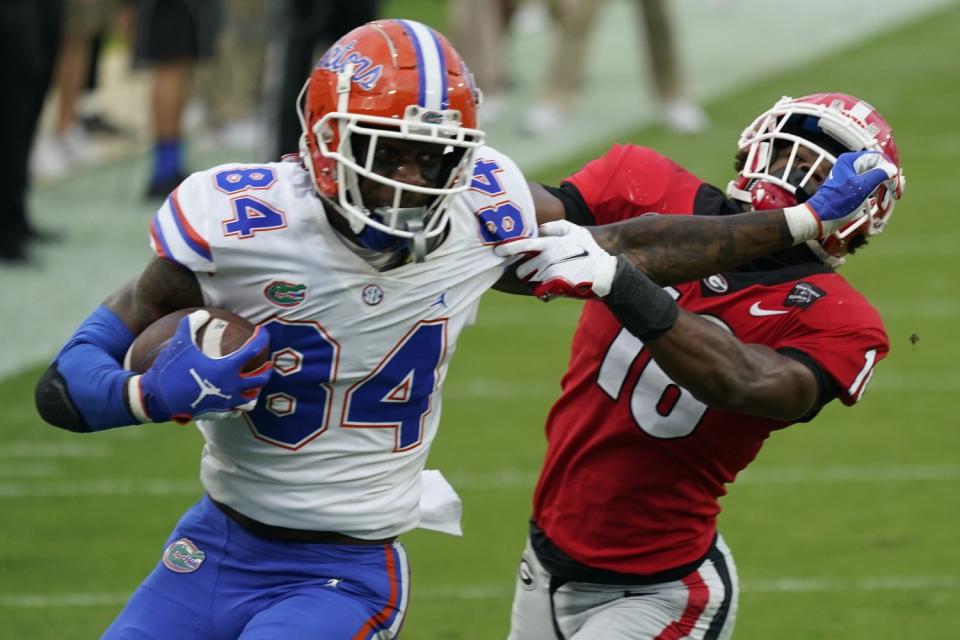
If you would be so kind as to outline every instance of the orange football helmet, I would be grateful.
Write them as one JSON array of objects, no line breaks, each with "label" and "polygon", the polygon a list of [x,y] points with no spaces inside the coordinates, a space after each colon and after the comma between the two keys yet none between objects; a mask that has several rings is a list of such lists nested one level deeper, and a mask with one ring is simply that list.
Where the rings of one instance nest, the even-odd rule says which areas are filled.
[{"label": "orange football helmet", "polygon": [[[360,26],[339,39],[319,60],[306,83],[297,104],[302,127],[301,158],[313,177],[318,194],[345,216],[361,243],[374,250],[393,248],[405,240],[416,260],[423,260],[427,240],[441,236],[446,227],[452,197],[468,188],[476,151],[483,143],[484,134],[476,128],[478,106],[482,97],[461,57],[443,36],[426,25],[408,20],[379,20]],[[437,144],[442,151],[443,169],[432,186],[411,185],[374,171],[374,158],[379,141],[385,139]],[[367,208],[360,187],[361,178],[393,188],[392,206]],[[422,207],[403,207],[400,200],[409,192],[432,195],[429,205]]]},{"label": "orange football helmet", "polygon": [[[855,97],[840,93],[821,93],[798,98],[784,97],[745,128],[738,142],[739,151],[746,153],[745,162],[736,179],[729,183],[727,191],[730,197],[746,203],[755,209],[781,208],[802,202],[816,190],[805,188],[820,166],[826,163],[832,168],[838,154],[865,149],[883,152],[899,169],[900,158],[890,125],[871,105]],[[823,240],[807,243],[815,253],[828,264],[839,265],[852,239],[858,235],[870,236],[881,232],[890,218],[896,199],[882,185],[870,198],[865,215],[857,218]],[[811,151],[816,159],[805,171],[798,168],[797,153],[801,147]],[[784,147],[790,148],[789,158],[782,170],[771,171],[771,166]]]}]

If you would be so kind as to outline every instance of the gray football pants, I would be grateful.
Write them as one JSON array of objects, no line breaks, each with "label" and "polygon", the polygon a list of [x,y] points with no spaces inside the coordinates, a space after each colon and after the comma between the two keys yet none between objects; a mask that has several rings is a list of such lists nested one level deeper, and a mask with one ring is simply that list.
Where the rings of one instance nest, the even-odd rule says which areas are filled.
[{"label": "gray football pants", "polygon": [[512,611],[509,640],[650,640],[657,639],[726,640],[732,636],[739,595],[738,579],[731,552],[719,535],[715,548],[698,568],[683,579],[651,585],[606,585],[570,582],[551,589],[551,576],[540,563],[528,540],[519,569]]}]

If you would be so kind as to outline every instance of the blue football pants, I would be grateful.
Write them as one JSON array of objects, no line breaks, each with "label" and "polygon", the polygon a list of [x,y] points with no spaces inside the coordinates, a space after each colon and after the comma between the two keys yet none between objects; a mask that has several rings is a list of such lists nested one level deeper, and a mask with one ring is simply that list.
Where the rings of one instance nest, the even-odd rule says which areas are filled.
[{"label": "blue football pants", "polygon": [[121,613],[103,635],[103,639],[262,640],[279,638],[388,639],[398,636],[407,605],[409,578],[406,555],[401,542],[372,546],[277,542],[254,536],[226,516],[206,497],[185,513],[168,540],[160,562],[132,596]]}]

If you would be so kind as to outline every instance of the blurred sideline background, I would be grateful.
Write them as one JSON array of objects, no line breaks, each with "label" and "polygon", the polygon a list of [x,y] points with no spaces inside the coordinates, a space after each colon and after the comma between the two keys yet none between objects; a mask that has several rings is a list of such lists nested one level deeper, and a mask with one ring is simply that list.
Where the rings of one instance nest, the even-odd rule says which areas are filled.
[{"label": "blurred sideline background", "polygon": [[[18,296],[4,295],[3,306],[9,348],[0,353],[0,376],[51,355],[62,340],[105,294],[139,271],[148,257],[146,223],[160,202],[142,198],[149,178],[149,73],[130,68],[129,51],[117,44],[105,48],[101,94],[93,96],[107,118],[121,126],[128,134],[117,139],[91,138],[90,160],[57,179],[41,179],[32,196],[32,218],[39,228],[57,230],[65,242],[36,246],[35,260],[20,267],[0,264],[0,290],[50,293],[32,296],[30,306],[23,310]],[[611,0],[601,5],[595,31],[589,35],[584,83],[567,120],[551,132],[537,136],[523,135],[523,116],[544,90],[548,62],[552,54],[551,22],[543,5],[531,1],[516,16],[504,55],[514,89],[498,103],[495,118],[481,113],[489,144],[513,157],[529,177],[559,180],[558,168],[576,168],[586,149],[601,151],[613,140],[624,140],[637,130],[656,123],[659,111],[647,69],[645,52],[632,0]],[[802,5],[783,5],[776,20],[770,14],[770,5],[759,0],[680,0],[671,6],[682,71],[693,99],[709,102],[738,88],[816,58],[831,66],[829,53],[868,39],[905,21],[903,6],[898,2],[809,0]],[[266,141],[266,124],[252,112],[226,140],[204,127],[201,101],[195,97],[185,112],[186,167],[195,170],[221,163],[272,160]],[[442,29],[448,24],[444,0],[393,0],[382,5],[382,15],[415,17]],[[785,87],[721,124],[732,126],[736,133],[718,142],[723,149],[732,149],[740,129],[791,87]],[[938,8],[957,4],[946,0],[916,0],[908,15],[914,19]],[[885,76],[873,61],[863,60],[861,73],[865,78]],[[704,148],[717,144],[709,131],[686,140]],[[211,82],[211,64],[200,66],[195,83]],[[41,138],[50,129],[53,109],[48,103]],[[845,86],[816,89],[845,90]]]},{"label": "blurred sideline background", "polygon": [[[865,403],[852,410],[831,406],[817,422],[778,433],[725,499],[721,527],[737,558],[743,586],[737,638],[960,638],[960,555],[954,542],[960,527],[960,432],[950,400],[960,389],[960,346],[955,337],[960,310],[954,168],[960,159],[960,126],[956,123],[960,81],[960,5],[957,1],[764,3],[757,0],[680,0],[671,6],[690,97],[704,107],[713,126],[695,135],[680,135],[660,125],[631,2],[611,0],[604,5],[589,41],[586,78],[567,119],[544,136],[521,135],[523,116],[539,97],[551,52],[550,21],[535,9],[515,21],[507,54],[514,88],[485,126],[490,144],[514,157],[531,178],[554,184],[615,141],[653,146],[722,188],[731,177],[736,138],[743,126],[781,96],[836,90],[852,93],[873,103],[893,124],[910,184],[887,233],[843,267],[843,273],[880,309],[894,346],[874,378]],[[148,171],[145,76],[129,71],[123,50],[113,47],[104,60],[104,112],[131,132],[130,139],[99,148],[104,160],[35,185],[31,198],[34,221],[64,233],[63,242],[39,247],[30,264],[0,267],[5,347],[0,354],[0,399],[5,409],[0,435],[0,638],[96,638],[151,566],[178,514],[199,495],[197,464],[200,440],[194,430],[159,424],[84,438],[43,426],[33,412],[32,385],[43,366],[74,327],[105,295],[140,269],[147,259],[146,225],[157,204],[142,199]],[[542,455],[544,415],[556,395],[579,305],[562,300],[547,305],[494,293],[486,297],[477,326],[464,336],[447,383],[444,424],[428,465],[442,469],[465,499],[465,537],[460,540],[420,531],[406,536],[415,583],[405,638],[503,638],[532,489]],[[264,159],[255,137],[228,142],[207,136],[188,109],[188,166],[196,170],[218,163]],[[447,33],[447,5],[440,0],[384,2],[381,14],[421,19]]]}]

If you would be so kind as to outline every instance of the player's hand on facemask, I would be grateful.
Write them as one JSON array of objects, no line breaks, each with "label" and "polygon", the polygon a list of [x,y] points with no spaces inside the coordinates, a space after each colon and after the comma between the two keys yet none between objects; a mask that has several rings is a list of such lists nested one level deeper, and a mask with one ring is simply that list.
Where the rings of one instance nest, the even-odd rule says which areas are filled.
[{"label": "player's hand on facemask", "polygon": [[883,154],[877,151],[857,151],[844,153],[839,156],[827,179],[805,203],[785,210],[788,222],[795,238],[802,239],[825,238],[848,223],[867,214],[870,198],[900,198],[904,187],[904,180],[896,165]]},{"label": "player's hand on facemask", "polygon": [[493,249],[497,256],[508,257],[530,254],[529,258],[518,265],[517,274],[522,279],[535,283],[534,295],[544,301],[558,296],[588,299],[603,297],[609,293],[616,268],[616,259],[599,246],[587,229],[564,220],[560,220],[540,225],[538,237],[521,239],[498,245]]},{"label": "player's hand on facemask", "polygon": [[237,411],[249,411],[255,407],[259,391],[267,382],[272,372],[272,365],[269,361],[254,371],[244,373],[243,369],[255,356],[269,347],[269,333],[258,326],[252,337],[237,351],[222,357],[214,358],[204,354],[197,344],[197,332],[209,318],[208,311],[198,310],[182,318],[168,344],[159,354],[151,367],[139,377],[140,397],[150,420],[157,422],[172,420],[184,424],[196,416],[221,417],[225,415],[235,415]]}]

